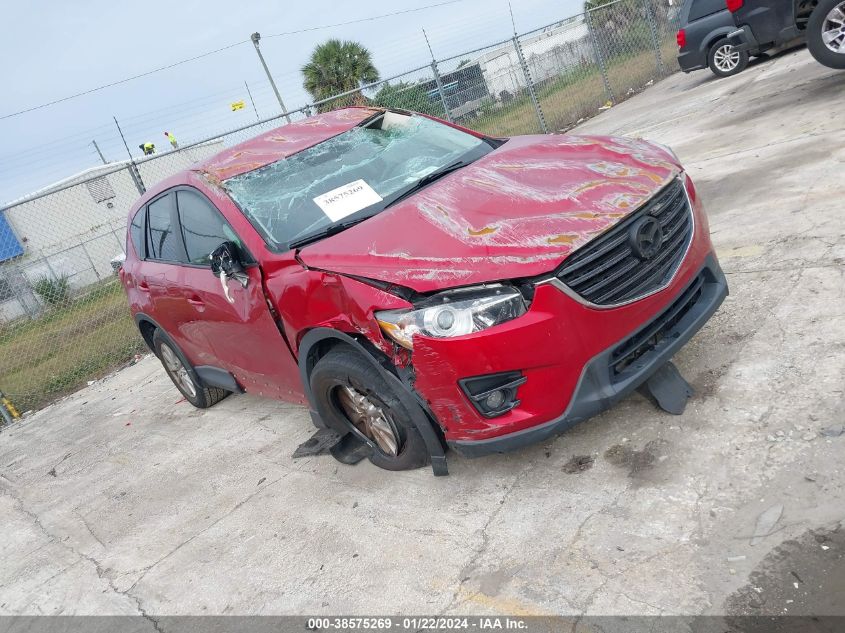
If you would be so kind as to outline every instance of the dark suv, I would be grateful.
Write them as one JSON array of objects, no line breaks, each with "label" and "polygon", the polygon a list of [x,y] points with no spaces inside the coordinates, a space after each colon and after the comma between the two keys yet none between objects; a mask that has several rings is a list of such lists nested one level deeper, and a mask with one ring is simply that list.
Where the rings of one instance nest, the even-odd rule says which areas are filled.
[{"label": "dark suv", "polygon": [[686,0],[680,12],[680,21],[681,27],[677,34],[677,40],[679,47],[678,62],[682,71],[689,72],[707,67],[717,76],[724,77],[734,75],[744,70],[748,63],[750,51],[737,51],[727,40],[727,35],[735,29],[733,18],[725,4],[725,0]]},{"label": "dark suv", "polygon": [[726,5],[731,13],[736,27],[729,36],[729,41],[739,50],[766,50],[784,45],[794,40],[806,39],[807,46],[813,56],[819,63],[832,68],[845,69],[845,0],[726,0]]}]

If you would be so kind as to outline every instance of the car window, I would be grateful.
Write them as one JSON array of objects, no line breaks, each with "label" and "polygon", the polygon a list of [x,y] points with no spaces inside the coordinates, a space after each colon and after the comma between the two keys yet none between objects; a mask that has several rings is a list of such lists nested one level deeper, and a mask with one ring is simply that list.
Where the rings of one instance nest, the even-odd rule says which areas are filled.
[{"label": "car window", "polygon": [[189,262],[195,264],[210,264],[210,253],[224,241],[233,241],[243,248],[237,236],[217,209],[199,193],[187,190],[180,190],[176,192],[179,215]]},{"label": "car window", "polygon": [[143,222],[145,214],[144,209],[140,209],[134,216],[130,225],[129,236],[138,257],[140,258],[144,258],[143,241]]},{"label": "car window", "polygon": [[279,248],[305,235],[314,233],[366,208],[385,207],[388,199],[411,187],[429,174],[458,161],[474,160],[492,149],[483,139],[424,117],[388,112],[378,123],[354,128],[276,162],[225,180],[224,189],[273,248]]},{"label": "car window", "polygon": [[147,257],[154,259],[177,262],[183,258],[178,236],[173,225],[174,197],[171,193],[156,200],[148,205],[147,220]]},{"label": "car window", "polygon": [[726,9],[726,5],[724,0],[693,0],[690,8],[689,21],[693,21]]}]

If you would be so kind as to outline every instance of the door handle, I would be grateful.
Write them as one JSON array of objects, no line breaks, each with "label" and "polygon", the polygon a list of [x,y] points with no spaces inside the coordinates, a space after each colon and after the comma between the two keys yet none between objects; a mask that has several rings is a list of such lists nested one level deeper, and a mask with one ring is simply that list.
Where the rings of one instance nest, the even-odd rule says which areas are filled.
[{"label": "door handle", "polygon": [[197,296],[192,296],[187,299],[188,303],[192,305],[197,307],[201,307],[205,306],[205,303]]},{"label": "door handle", "polygon": [[149,292],[150,290],[149,286],[146,281],[142,281],[137,284],[137,288],[141,291],[145,292]]}]

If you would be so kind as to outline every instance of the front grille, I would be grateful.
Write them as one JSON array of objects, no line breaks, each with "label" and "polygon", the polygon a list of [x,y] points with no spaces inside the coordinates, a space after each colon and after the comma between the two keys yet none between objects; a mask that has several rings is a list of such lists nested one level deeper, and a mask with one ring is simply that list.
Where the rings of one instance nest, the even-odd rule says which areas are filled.
[{"label": "front grille", "polygon": [[619,345],[611,354],[610,361],[611,376],[616,380],[639,358],[655,348],[676,326],[696,303],[701,296],[705,282],[705,273],[700,273],[681,295],[662,313],[644,328]]},{"label": "front grille", "polygon": [[[609,306],[630,302],[653,292],[669,281],[679,266],[693,234],[692,213],[682,180],[677,178],[636,211],[605,233],[588,243],[566,260],[555,276],[585,300],[597,305]],[[657,218],[662,231],[663,239],[656,253],[646,260],[634,253],[629,235],[634,224],[647,215]]]}]

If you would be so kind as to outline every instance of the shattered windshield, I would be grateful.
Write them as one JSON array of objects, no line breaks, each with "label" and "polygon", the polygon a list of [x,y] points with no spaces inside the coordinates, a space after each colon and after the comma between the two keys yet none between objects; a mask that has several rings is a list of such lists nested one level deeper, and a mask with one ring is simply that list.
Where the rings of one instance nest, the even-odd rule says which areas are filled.
[{"label": "shattered windshield", "polygon": [[483,140],[456,129],[420,116],[410,116],[390,112],[364,127],[357,127],[312,147],[258,169],[230,178],[223,183],[226,190],[256,228],[260,231],[271,246],[280,249],[304,236],[317,234],[353,216],[370,215],[383,209],[394,198],[413,187],[423,178],[458,161],[473,161],[491,149]]}]

